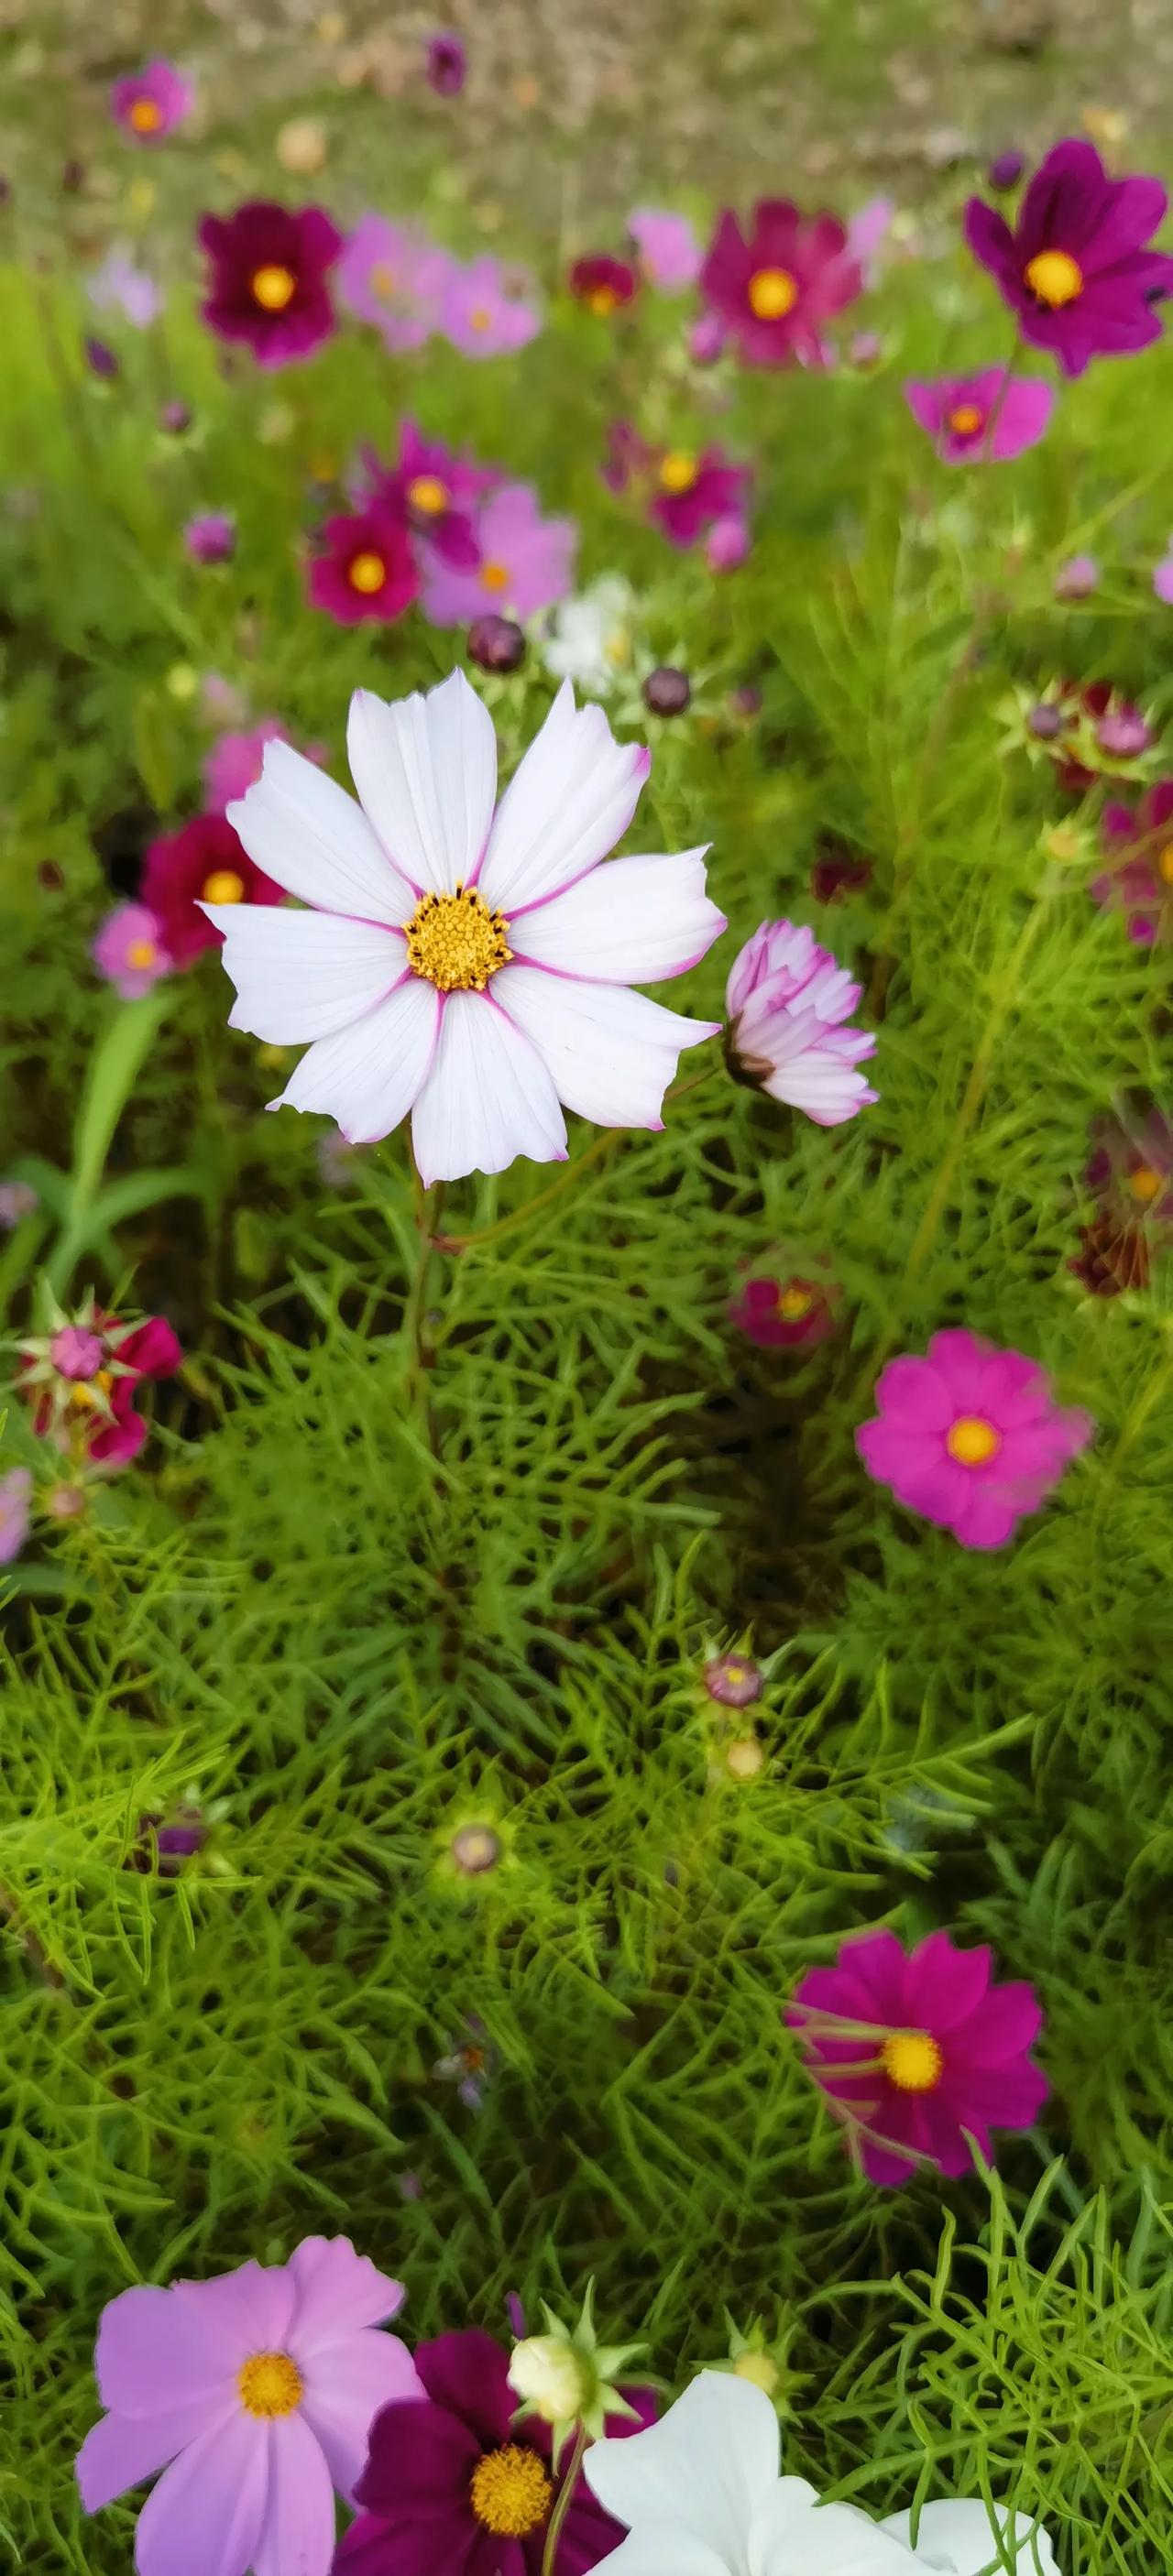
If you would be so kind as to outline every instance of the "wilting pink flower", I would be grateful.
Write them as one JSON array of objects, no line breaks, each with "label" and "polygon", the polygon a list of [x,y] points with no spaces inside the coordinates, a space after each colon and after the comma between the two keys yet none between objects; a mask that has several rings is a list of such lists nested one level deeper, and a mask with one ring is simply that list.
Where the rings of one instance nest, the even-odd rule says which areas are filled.
[{"label": "wilting pink flower", "polygon": [[419,347],[437,327],[443,295],[456,267],[449,255],[426,237],[372,212],[363,216],[345,241],[333,280],[339,302],[354,315],[372,326],[392,353]]},{"label": "wilting pink flower", "polygon": [[138,268],[123,246],[112,250],[89,278],[86,291],[90,302],[96,310],[116,309],[135,328],[146,329],[153,323],[162,307],[162,294],[153,277],[145,270]]},{"label": "wilting pink flower", "polygon": [[1173,1125],[1158,1109],[1141,1107],[1138,1111],[1127,1108],[1095,1121],[1089,1137],[1093,1150],[1084,1174],[1085,1184],[1123,1223],[1150,1220],[1163,1224],[1173,1222]]},{"label": "wilting pink flower", "polygon": [[428,42],[425,60],[425,75],[429,84],[438,95],[447,96],[459,94],[465,83],[467,71],[466,51],[460,37],[452,30],[434,32]]},{"label": "wilting pink flower", "polygon": [[1044,379],[1008,376],[1005,367],[996,366],[968,376],[935,381],[909,380],[903,387],[904,397],[918,424],[932,438],[943,461],[953,464],[974,460],[1010,460],[1038,442],[1046,434],[1055,401],[1054,390]]},{"label": "wilting pink flower", "polygon": [[1154,567],[1152,577],[1152,586],[1157,597],[1165,604],[1173,604],[1173,540],[1171,540],[1168,552]]},{"label": "wilting pink flower", "polygon": [[269,201],[249,201],[227,219],[205,214],[197,233],[209,261],[209,293],[201,309],[206,324],[219,338],[249,345],[259,365],[271,369],[305,357],[330,336],[336,327],[327,279],[343,247],[342,237],[325,211],[313,207],[292,211]]},{"label": "wilting pink flower", "polygon": [[134,2560],[141,2576],[177,2576],[180,2569],[262,2576],[329,2576],[335,2542],[335,2490],[349,2500],[361,2478],[372,2420],[389,2404],[424,2399],[412,2360],[400,2340],[377,2329],[401,2307],[404,2290],[356,2253],[348,2239],[310,2237],[283,2266],[263,2267],[254,2261],[212,2279],[124,2290],[106,2306],[100,2322],[94,2367],[106,2413],[85,2439],[76,2466],[83,2504],[91,2513],[163,2470],[139,2517]]},{"label": "wilting pink flower", "polygon": [[868,1471],[912,1511],[953,1532],[963,1545],[982,1549],[999,1548],[1012,1536],[1019,1519],[1037,1510],[1068,1464],[1088,1443],[1096,1426],[1084,1410],[1057,1406],[1041,1366],[1018,1352],[1001,1350],[962,1327],[936,1333],[924,1357],[908,1355],[888,1363],[876,1385],[878,1415],[857,1430],[856,1445]]},{"label": "wilting pink flower", "polygon": [[705,545],[705,555],[708,566],[714,572],[725,572],[739,567],[747,558],[750,548],[750,533],[746,522],[738,516],[726,516],[716,521],[709,532]]},{"label": "wilting pink flower", "polygon": [[1111,864],[1109,870],[1090,880],[1089,893],[1102,909],[1119,908],[1125,913],[1128,937],[1136,944],[1145,946],[1170,938],[1173,918],[1173,780],[1162,780],[1147,790],[1135,811],[1119,801],[1108,801],[1101,816],[1101,837]]},{"label": "wilting pink flower", "polygon": [[161,59],[154,59],[139,72],[115,81],[110,92],[111,112],[116,122],[138,143],[152,144],[163,140],[190,114],[194,101],[194,89],[174,66]]},{"label": "wilting pink flower", "polygon": [[572,294],[598,317],[604,318],[632,301],[636,294],[638,285],[637,273],[631,265],[608,254],[592,254],[576,260],[570,268],[568,280]]},{"label": "wilting pink flower", "polygon": [[228,820],[221,814],[201,814],[172,834],[159,837],[148,846],[141,883],[142,898],[153,915],[166,957],[174,967],[189,967],[206,949],[220,945],[223,932],[213,926],[200,906],[206,902],[223,909],[237,904],[274,905],[282,903],[285,890],[255,867]]},{"label": "wilting pink flower", "polygon": [[821,326],[858,297],[864,284],[859,263],[850,250],[844,225],[828,213],[805,219],[790,201],[766,199],[757,203],[748,234],[728,208],[721,213],[699,278],[704,300],[737,341],[743,359],[750,365],[776,366],[795,362],[818,367],[828,362]]},{"label": "wilting pink flower", "polygon": [[742,522],[750,480],[749,468],[734,463],[718,444],[699,451],[650,445],[628,420],[612,422],[602,477],[609,490],[619,495],[632,487],[639,494],[649,518],[676,546],[690,547],[719,521]]},{"label": "wilting pink flower", "polygon": [[485,613],[505,614],[522,621],[565,597],[571,588],[578,530],[570,519],[543,519],[538,499],[531,486],[510,484],[492,493],[479,512],[475,528],[480,561],[467,570],[447,561],[423,544],[421,551],[424,566],[423,605],[425,615],[437,626],[467,625]]},{"label": "wilting pink flower", "polygon": [[798,2034],[809,2072],[844,2124],[850,2149],[868,2180],[884,2185],[903,2185],[922,2161],[953,2177],[972,2169],[974,2143],[987,2164],[992,2161],[991,2130],[1031,2127],[1049,2093],[1047,2078],[1028,2053],[1042,2026],[1042,2012],[1031,1986],[1023,1980],[992,1984],[993,1953],[985,1946],[963,1951],[944,1930],[932,1933],[908,1954],[892,1930],[852,1934],[841,1944],[834,1966],[807,1971],[784,2018]]},{"label": "wilting pink flower", "polygon": [[339,623],[354,624],[364,621],[392,622],[402,615],[419,592],[419,575],[404,519],[386,508],[369,508],[356,513],[337,514],[328,519],[318,533],[315,551],[307,566],[308,599]]},{"label": "wilting pink flower", "polygon": [[702,1680],[706,1693],[717,1705],[740,1708],[753,1704],[763,1696],[764,1678],[761,1668],[750,1655],[730,1653],[710,1660],[703,1667]]},{"label": "wilting pink flower", "polygon": [[437,328],[462,354],[479,359],[512,352],[526,345],[541,329],[541,318],[531,277],[486,255],[461,268],[451,266],[441,303]]},{"label": "wilting pink flower", "polygon": [[1144,248],[1164,219],[1168,199],[1160,181],[1149,177],[1109,178],[1091,142],[1068,138],[1049,152],[1028,186],[1012,233],[1003,216],[976,197],[969,200],[965,216],[966,237],[973,255],[992,273],[1006,303],[1017,313],[1023,338],[1053,353],[1067,376],[1081,374],[1095,354],[1124,354],[1144,347],[1161,336],[1161,323],[1152,305],[1173,292],[1173,258]]},{"label": "wilting pink flower", "polygon": [[830,952],[818,946],[810,929],[784,920],[763,923],[736,958],[727,983],[726,1057],[736,1078],[801,1111],[823,1127],[841,1124],[878,1097],[855,1068],[876,1050],[874,1034],[844,1027],[862,992]]},{"label": "wilting pink flower", "polygon": [[1055,573],[1054,590],[1056,597],[1064,599],[1082,599],[1093,594],[1099,585],[1100,569],[1096,559],[1084,553],[1068,559]]},{"label": "wilting pink flower", "polygon": [[76,1448],[89,1463],[115,1470],[136,1458],[147,1437],[147,1424],[134,1408],[134,1398],[142,1382],[174,1375],[182,1364],[182,1352],[169,1322],[155,1315],[132,1327],[90,1305],[81,1322],[63,1325],[46,1343],[26,1342],[21,1384],[33,1407],[33,1431],[62,1449]]},{"label": "wilting pink flower", "polygon": [[1150,1241],[1142,1222],[1122,1223],[1114,1213],[1107,1213],[1079,1229],[1079,1251],[1065,1266],[1091,1294],[1106,1298],[1147,1287],[1151,1268]]},{"label": "wilting pink flower", "polygon": [[811,1348],[824,1340],[836,1329],[831,1292],[828,1284],[792,1273],[781,1276],[753,1275],[741,1284],[729,1305],[729,1319],[754,1345],[764,1348]]},{"label": "wilting pink flower", "polygon": [[390,511],[447,563],[466,569],[476,566],[480,552],[474,518],[482,498],[501,480],[498,470],[481,468],[437,440],[425,440],[412,419],[402,419],[399,454],[394,464],[385,467],[369,447],[362,452],[356,484],[357,496],[367,505]]},{"label": "wilting pink flower", "polygon": [[628,216],[627,230],[638,251],[640,268],[649,284],[663,292],[681,291],[696,283],[704,254],[688,216],[665,210],[638,207]]},{"label": "wilting pink flower", "polygon": [[164,975],[170,971],[173,963],[164,944],[160,923],[152,911],[142,903],[130,902],[117,906],[103,924],[93,944],[92,954],[100,972],[124,1001],[140,998]]},{"label": "wilting pink flower", "polygon": [[234,514],[222,510],[198,514],[188,521],[183,533],[185,547],[192,560],[204,566],[218,565],[229,561],[235,551],[236,527]]},{"label": "wilting pink flower", "polygon": [[19,1557],[28,1536],[33,1477],[27,1468],[16,1467],[0,1478],[0,1565],[10,1564]]}]

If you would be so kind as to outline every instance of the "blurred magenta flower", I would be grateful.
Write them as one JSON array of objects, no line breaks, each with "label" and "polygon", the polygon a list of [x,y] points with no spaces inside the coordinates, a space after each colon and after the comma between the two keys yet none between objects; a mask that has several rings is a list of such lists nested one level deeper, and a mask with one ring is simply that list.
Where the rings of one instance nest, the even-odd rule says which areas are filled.
[{"label": "blurred magenta flower", "polygon": [[907,381],[901,391],[919,426],[933,439],[939,456],[946,463],[1012,459],[1041,440],[1049,424],[1055,401],[1054,389],[1043,379],[1009,376],[1003,366],[995,366],[964,377]]},{"label": "blurred magenta flower", "polygon": [[1160,1110],[1150,1107],[1134,1112],[1126,1108],[1095,1121],[1088,1138],[1093,1150],[1084,1175],[1086,1187],[1105,1203],[1116,1218],[1128,1224],[1150,1219],[1163,1224],[1173,1221],[1173,1125]]},{"label": "blurred magenta flower", "polygon": [[964,1546],[983,1549],[1000,1548],[1013,1534],[1018,1520],[1036,1511],[1071,1460],[1089,1443],[1095,1426],[1087,1411],[1057,1406],[1041,1366],[1018,1352],[1000,1349],[962,1327],[936,1333],[925,1356],[908,1355],[889,1362],[876,1383],[877,1416],[858,1429],[855,1444],[869,1472],[911,1510],[954,1533]]},{"label": "blurred magenta flower", "polygon": [[30,1471],[23,1467],[17,1467],[0,1477],[0,1565],[8,1565],[19,1557],[28,1536],[33,1479]]},{"label": "blurred magenta flower", "polygon": [[716,521],[709,532],[705,546],[705,558],[710,569],[718,573],[736,569],[746,560],[750,549],[750,532],[745,520],[736,515],[728,515]]},{"label": "blurred magenta flower", "polygon": [[22,1387],[33,1407],[33,1432],[62,1450],[77,1446],[88,1462],[112,1469],[126,1466],[137,1456],[147,1437],[147,1423],[134,1409],[135,1396],[142,1382],[175,1375],[184,1357],[170,1324],[162,1316],[149,1316],[132,1326],[88,1302],[78,1322],[63,1325],[48,1339],[23,1343]]},{"label": "blurred magenta flower", "polygon": [[312,604],[340,623],[353,625],[365,621],[394,622],[419,594],[420,580],[404,520],[387,509],[370,507],[357,512],[331,516],[319,530],[307,567],[307,594]]},{"label": "blurred magenta flower", "polygon": [[815,940],[810,929],[784,920],[764,922],[736,958],[728,979],[726,1053],[734,1077],[801,1111],[822,1127],[844,1123],[878,1098],[855,1067],[875,1052],[875,1034],[843,1026],[860,999],[861,988]]},{"label": "blurred magenta flower", "polygon": [[568,281],[572,295],[598,317],[605,318],[634,299],[639,283],[637,272],[629,263],[604,252],[581,257],[573,262],[568,273]]},{"label": "blurred magenta flower", "polygon": [[792,1273],[782,1276],[755,1274],[742,1281],[728,1306],[729,1319],[756,1347],[810,1348],[825,1340],[835,1329],[832,1292],[828,1284]]},{"label": "blurred magenta flower", "polygon": [[1173,924],[1173,780],[1163,780],[1148,788],[1135,811],[1118,799],[1106,803],[1101,818],[1101,840],[1111,863],[1109,870],[1090,880],[1089,892],[1100,908],[1124,911],[1128,937],[1134,944],[1147,946],[1170,937]]},{"label": "blurred magenta flower", "polygon": [[101,973],[124,1001],[142,997],[174,964],[166,951],[160,924],[153,912],[142,903],[128,902],[118,906],[105,920],[93,944],[92,955]]},{"label": "blurred magenta flower", "polygon": [[710,445],[698,453],[689,449],[650,445],[628,420],[611,423],[602,478],[609,490],[618,495],[634,487],[643,501],[648,516],[676,546],[690,547],[719,520],[742,520],[750,481],[749,469],[732,461],[720,445]]},{"label": "blurred magenta flower", "polygon": [[220,339],[248,344],[260,366],[273,369],[306,357],[332,334],[336,326],[327,280],[343,248],[342,236],[324,210],[312,207],[292,211],[270,201],[256,200],[242,205],[229,219],[206,214],[198,225],[198,238],[209,260],[209,293],[201,308],[204,322]]},{"label": "blurred magenta flower", "polygon": [[204,813],[174,832],[155,839],[147,850],[139,892],[154,918],[166,959],[177,968],[187,968],[207,949],[221,945],[223,933],[208,920],[200,905],[274,905],[283,902],[284,889],[256,868],[225,815]]},{"label": "blurred magenta flower", "polygon": [[425,75],[430,86],[439,96],[458,95],[464,87],[467,74],[467,59],[464,44],[453,30],[442,30],[434,33],[428,40],[425,59]]},{"label": "blurred magenta flower", "polygon": [[688,354],[694,364],[703,367],[716,364],[723,355],[730,335],[725,324],[715,311],[701,313],[691,326],[687,338]]},{"label": "blurred magenta flower", "polygon": [[1085,553],[1068,559],[1056,572],[1053,589],[1057,598],[1072,600],[1082,599],[1092,595],[1098,587],[1100,579],[1100,568],[1096,559]]},{"label": "blurred magenta flower", "polygon": [[432,623],[439,626],[467,625],[489,612],[522,621],[561,600],[571,588],[579,532],[570,519],[543,519],[537,494],[529,485],[510,484],[491,494],[479,512],[475,528],[480,560],[471,568],[457,567],[423,543],[423,611]]},{"label": "blurred magenta flower", "polygon": [[833,1967],[811,1969],[799,1984],[784,2019],[797,2033],[810,2074],[844,2124],[851,2151],[866,2178],[881,2185],[903,2185],[923,2161],[951,2177],[972,2169],[974,2143],[987,2164],[992,2162],[991,2129],[1021,2130],[1032,2126],[1049,2092],[1048,2079],[1028,2053],[1042,2026],[1042,2012],[1031,1985],[1023,1980],[992,1984],[993,1953],[985,1946],[963,1951],[943,1929],[932,1933],[909,1955],[892,1930],[851,1934],[841,1944]]},{"label": "blurred magenta flower", "polygon": [[121,374],[121,363],[116,353],[107,343],[92,335],[85,335],[82,345],[86,361],[91,373],[101,380],[112,381]]},{"label": "blurred magenta flower", "polygon": [[1167,553],[1155,564],[1152,576],[1152,586],[1157,597],[1165,604],[1173,604],[1173,539],[1171,539]]},{"label": "blurred magenta flower", "polygon": [[640,269],[648,284],[663,292],[679,292],[696,283],[704,254],[689,217],[666,210],[638,207],[628,216],[627,231],[637,248]]},{"label": "blurred magenta flower", "polygon": [[[288,739],[284,726],[277,717],[265,717],[246,730],[225,732],[210,749],[204,761],[203,778],[207,810],[222,815],[230,803],[241,797],[262,773],[265,746],[269,741]],[[320,755],[311,747],[309,756],[316,758]]]},{"label": "blurred magenta flower", "polygon": [[339,302],[351,313],[374,328],[390,351],[399,352],[419,347],[437,327],[444,293],[456,267],[449,255],[424,236],[372,212],[363,216],[344,242],[333,280]]},{"label": "blurred magenta flower", "polygon": [[976,196],[967,201],[964,229],[971,252],[992,274],[1004,300],[1018,316],[1023,338],[1052,353],[1067,376],[1080,375],[1094,355],[1124,354],[1143,348],[1162,335],[1154,302],[1173,293],[1173,258],[1144,248],[1164,220],[1168,200],[1163,185],[1154,177],[1109,178],[1091,142],[1069,138],[1050,151],[1028,184],[1012,233],[1004,217]]},{"label": "blurred magenta flower", "polygon": [[485,358],[518,350],[534,338],[541,328],[541,314],[531,276],[485,255],[463,268],[451,263],[441,300],[437,329],[465,356]]},{"label": "blurred magenta flower", "polygon": [[173,65],[158,57],[137,73],[115,80],[110,93],[111,116],[136,143],[152,144],[162,141],[189,115],[194,103],[194,89]]},{"label": "blurred magenta flower", "polygon": [[1117,761],[1131,761],[1139,758],[1152,747],[1153,733],[1149,722],[1137,708],[1126,704],[1109,708],[1100,718],[1096,726],[1096,743],[1099,749]]},{"label": "blurred magenta flower", "polygon": [[116,246],[87,280],[87,297],[96,310],[117,309],[134,328],[145,329],[151,325],[162,308],[163,297],[155,281],[147,271],[139,268],[124,246]]},{"label": "blurred magenta flower", "polygon": [[228,562],[235,551],[236,537],[235,515],[231,512],[213,511],[198,514],[188,521],[183,531],[184,545],[192,560],[204,566],[213,566]]},{"label": "blurred magenta flower", "polygon": [[481,468],[440,441],[424,439],[413,420],[406,417],[401,421],[399,455],[394,464],[383,466],[371,448],[362,450],[355,488],[363,503],[399,517],[416,537],[425,538],[435,554],[464,570],[476,565],[480,552],[475,526],[475,513],[482,499],[502,479],[498,470]]},{"label": "blurred magenta flower", "polygon": [[853,334],[848,342],[847,355],[850,364],[859,371],[867,372],[879,365],[884,353],[884,342],[880,334],[873,331],[861,331]]},{"label": "blurred magenta flower", "polygon": [[828,213],[805,219],[790,201],[769,199],[757,202],[747,232],[730,209],[721,212],[698,280],[704,302],[737,343],[743,360],[749,365],[778,366],[796,362],[817,367],[829,362],[821,326],[858,297],[864,285],[859,261],[851,254],[844,225]]}]

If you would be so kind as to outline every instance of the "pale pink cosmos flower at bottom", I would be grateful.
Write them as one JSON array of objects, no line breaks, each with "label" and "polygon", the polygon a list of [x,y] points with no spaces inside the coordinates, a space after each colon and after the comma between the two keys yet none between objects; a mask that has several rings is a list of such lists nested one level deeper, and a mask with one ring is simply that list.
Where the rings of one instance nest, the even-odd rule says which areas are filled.
[{"label": "pale pink cosmos flower at bottom", "polygon": [[867,1469],[909,1509],[953,1532],[963,1545],[981,1549],[1001,1548],[1013,1534],[1018,1520],[1036,1511],[1070,1462],[1091,1440],[1096,1425],[1086,1410],[1057,1406],[1043,1368],[1021,1353],[998,1348],[962,1327],[936,1333],[925,1356],[906,1355],[889,1362],[875,1386],[878,1415],[856,1431],[856,1446]]},{"label": "pale pink cosmos flower at bottom", "polygon": [[347,746],[359,804],[282,742],[268,746],[262,779],[229,814],[250,857],[312,910],[207,904],[238,998],[229,1023],[275,1045],[309,1045],[278,1102],[331,1116],[351,1144],[380,1140],[411,1113],[414,1158],[425,1182],[503,1170],[521,1155],[540,1162],[566,1159],[565,1107],[606,1126],[660,1127],[663,1097],[682,1049],[716,1033],[716,1024],[683,1018],[629,988],[638,980],[663,981],[697,963],[725,922],[705,893],[704,850],[602,861],[629,826],[651,759],[645,747],[616,742],[598,705],[578,710],[566,683],[495,811],[497,759],[492,720],[459,670],[435,690],[389,705],[365,690],[353,696]]},{"label": "pale pink cosmos flower at bottom", "polygon": [[952,464],[974,461],[1006,461],[1024,452],[1044,437],[1054,408],[1055,390],[1044,378],[1007,376],[1005,368],[996,366],[976,373],[934,381],[910,380],[903,387],[905,399],[919,426],[933,439],[942,461]]},{"label": "pale pink cosmos flower at bottom", "polygon": [[784,1104],[800,1109],[817,1124],[831,1127],[849,1120],[878,1097],[855,1068],[876,1050],[875,1034],[843,1026],[860,999],[861,988],[809,931],[784,920],[763,923],[736,958],[728,979],[726,999],[730,1023],[726,1036],[727,1055],[734,1076]]}]

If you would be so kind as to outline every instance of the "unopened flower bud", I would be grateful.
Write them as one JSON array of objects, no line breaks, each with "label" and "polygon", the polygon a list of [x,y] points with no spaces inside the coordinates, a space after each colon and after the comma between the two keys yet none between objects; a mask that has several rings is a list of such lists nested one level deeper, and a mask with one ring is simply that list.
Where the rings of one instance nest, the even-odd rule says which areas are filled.
[{"label": "unopened flower bud", "polygon": [[493,1870],[501,1860],[503,1848],[501,1837],[492,1827],[484,1824],[469,1824],[458,1829],[451,1842],[451,1858],[460,1874],[467,1877],[479,1876]]},{"label": "unopened flower bud", "polygon": [[757,1662],[748,1655],[732,1654],[709,1660],[704,1667],[703,1680],[707,1695],[720,1705],[737,1708],[747,1706],[761,1698],[763,1689],[763,1676]]},{"label": "unopened flower bud", "polygon": [[731,1777],[738,1781],[750,1781],[762,1771],[765,1760],[764,1748],[756,1738],[751,1736],[736,1740],[728,1746],[725,1757],[726,1767]]},{"label": "unopened flower bud", "polygon": [[990,162],[987,173],[987,184],[996,191],[1009,191],[1018,185],[1026,166],[1025,155],[1020,151],[1009,149],[996,154]]},{"label": "unopened flower bud", "polygon": [[1096,727],[1096,737],[1099,748],[1113,758],[1128,759],[1137,757],[1149,748],[1152,738],[1149,726],[1137,710],[1125,707],[1105,714]]},{"label": "unopened flower bud", "polygon": [[773,2396],[779,2384],[780,2374],[777,2364],[767,2352],[746,2348],[735,2360],[732,2366],[733,2374],[760,2388],[769,2396]]},{"label": "unopened flower bud", "polygon": [[525,655],[525,636],[520,626],[513,620],[491,613],[474,621],[468,632],[467,647],[471,659],[480,667],[491,672],[510,673],[519,667]]},{"label": "unopened flower bud", "polygon": [[686,673],[673,666],[660,666],[649,674],[643,685],[643,699],[650,712],[665,718],[678,715],[686,711],[691,701],[691,684]]},{"label": "unopened flower bud", "polygon": [[1036,739],[1042,741],[1054,740],[1063,729],[1063,717],[1058,707],[1046,702],[1040,702],[1029,711],[1026,721],[1028,732]]},{"label": "unopened flower bud", "polygon": [[515,2394],[549,2424],[577,2422],[591,2392],[589,2377],[572,2343],[565,2337],[547,2334],[527,2338],[515,2345],[508,2371],[508,2381]]}]

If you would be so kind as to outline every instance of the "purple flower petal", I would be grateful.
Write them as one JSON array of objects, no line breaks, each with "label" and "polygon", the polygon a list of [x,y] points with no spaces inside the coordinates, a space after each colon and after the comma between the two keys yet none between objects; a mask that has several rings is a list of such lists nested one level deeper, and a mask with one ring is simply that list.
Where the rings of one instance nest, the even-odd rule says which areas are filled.
[{"label": "purple flower petal", "polygon": [[309,2237],[300,2242],[287,2265],[297,2291],[292,2330],[300,2352],[309,2353],[352,2334],[354,2330],[383,2324],[397,2313],[405,2298],[404,2286],[379,2272],[368,2258],[358,2255],[348,2238]]},{"label": "purple flower petal", "polygon": [[226,2423],[216,2424],[190,2444],[160,2479],[141,2509],[136,2536],[137,2576],[243,2576],[254,2563],[268,2499],[268,2425],[239,2411]]}]

